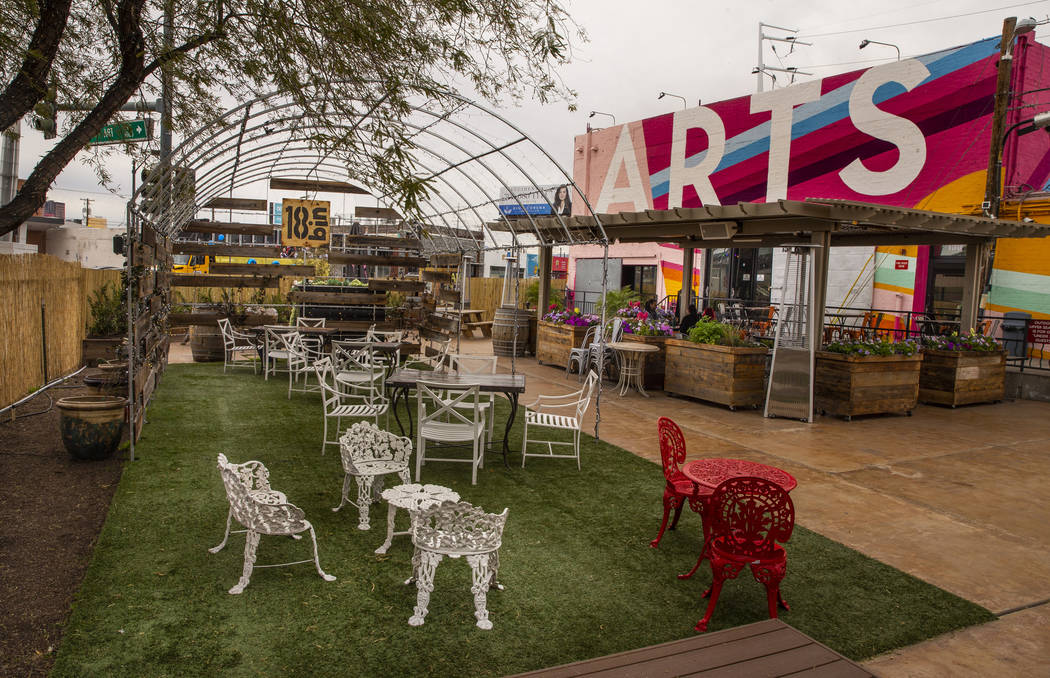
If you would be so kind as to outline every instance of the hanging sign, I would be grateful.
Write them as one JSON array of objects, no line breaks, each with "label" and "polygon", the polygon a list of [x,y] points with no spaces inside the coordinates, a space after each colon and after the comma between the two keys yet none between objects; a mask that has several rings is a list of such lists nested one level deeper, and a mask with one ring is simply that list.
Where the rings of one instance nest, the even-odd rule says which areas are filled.
[{"label": "hanging sign", "polygon": [[313,200],[283,199],[281,214],[282,232],[281,244],[286,247],[328,247],[330,239],[330,229],[329,224],[330,202]]}]

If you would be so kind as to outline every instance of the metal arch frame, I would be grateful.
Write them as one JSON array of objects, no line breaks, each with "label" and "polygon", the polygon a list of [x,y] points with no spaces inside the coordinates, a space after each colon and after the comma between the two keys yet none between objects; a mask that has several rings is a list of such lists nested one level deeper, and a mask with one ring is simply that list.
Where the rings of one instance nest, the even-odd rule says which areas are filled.
[{"label": "metal arch frame", "polygon": [[[409,105],[412,112],[433,118],[433,122],[424,126],[399,123],[417,131],[412,135],[413,147],[450,164],[449,168],[435,170],[433,165],[425,165],[416,158],[412,159],[432,174],[428,179],[437,178],[450,169],[457,169],[460,175],[466,177],[493,205],[497,201],[461,168],[471,164],[482,167],[503,186],[520,205],[520,196],[503,181],[504,173],[495,170],[481,159],[485,155],[497,154],[512,167],[542,196],[542,190],[531,172],[526,170],[506,149],[527,141],[529,150],[537,150],[576,192],[593,216],[598,238],[576,240],[572,235],[560,215],[556,215],[569,244],[607,242],[607,237],[588,200],[565,170],[555,161],[551,155],[518,127],[501,115],[488,108],[454,93],[445,93],[452,100],[458,102],[457,109],[440,114],[421,105]],[[195,135],[191,146],[185,144],[176,151],[177,158],[190,166],[208,163],[224,153],[234,153],[238,164],[243,161],[239,146],[256,140],[260,137],[250,134],[270,124],[282,125],[287,119],[274,119],[267,117],[275,112],[299,106],[291,100],[276,102],[263,109],[252,110],[258,103],[272,100],[282,94],[273,92],[262,95],[231,110],[222,119],[225,123],[206,136]],[[455,114],[474,109],[495,120],[520,136],[512,142],[498,147],[487,137],[454,119]],[[443,183],[467,204],[458,207],[446,199],[441,199],[449,212],[438,209],[428,196],[429,210],[419,215],[430,218],[435,217],[448,224],[442,215],[456,213],[461,224],[467,224],[461,213],[467,210],[480,220],[478,227],[489,234],[494,246],[482,249],[507,249],[506,245],[499,244],[477,210],[480,205],[475,205],[448,181]],[[459,144],[436,132],[433,128],[443,122],[488,146],[484,153],[471,152]],[[453,163],[447,155],[436,151],[433,147],[416,142],[415,138],[423,135],[432,136],[464,153],[466,157]],[[530,214],[531,230],[518,231],[500,212],[514,242],[510,247],[519,248],[524,246],[516,240],[518,236],[527,234],[536,237],[540,245],[549,245],[555,242],[541,234]],[[132,209],[151,222],[160,216],[163,221],[175,216],[171,207],[162,209],[159,213],[149,214],[137,209],[136,200],[148,196],[149,186],[145,185],[132,198]],[[392,120],[388,115],[376,113],[381,101],[366,111],[362,111],[349,127],[350,134],[357,133],[362,121],[370,117],[385,120]],[[297,126],[282,130],[289,136],[281,142],[286,150],[302,127]],[[311,157],[321,156],[318,166],[334,153],[334,149],[327,150],[315,149]],[[246,121],[252,120],[265,121],[248,128]],[[207,186],[210,191],[216,182],[213,174]],[[184,205],[178,211],[184,212],[197,206]],[[233,182],[230,189],[244,184],[240,182]],[[245,168],[242,164],[233,174]]]}]

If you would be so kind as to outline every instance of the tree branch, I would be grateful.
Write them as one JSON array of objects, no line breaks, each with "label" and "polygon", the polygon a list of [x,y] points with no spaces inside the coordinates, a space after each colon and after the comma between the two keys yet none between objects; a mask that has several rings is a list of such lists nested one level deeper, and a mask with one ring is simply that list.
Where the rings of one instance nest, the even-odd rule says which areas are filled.
[{"label": "tree branch", "polygon": [[19,71],[0,95],[0,130],[5,130],[31,110],[47,91],[47,80],[69,17],[71,0],[51,0],[40,3],[40,16]]}]

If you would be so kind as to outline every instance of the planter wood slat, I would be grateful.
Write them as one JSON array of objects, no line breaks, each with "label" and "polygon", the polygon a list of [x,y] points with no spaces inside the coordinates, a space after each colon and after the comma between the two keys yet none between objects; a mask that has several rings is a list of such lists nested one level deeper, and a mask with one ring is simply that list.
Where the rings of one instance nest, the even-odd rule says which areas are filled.
[{"label": "planter wood slat", "polygon": [[564,368],[568,361],[570,349],[581,347],[588,327],[552,323],[547,321],[538,321],[538,327],[535,353],[538,363]]},{"label": "planter wood slat", "polygon": [[765,401],[765,368],[768,348],[735,347],[699,344],[683,339],[667,338],[665,342],[666,359],[664,378],[664,391],[698,398],[732,407],[757,407]]},{"label": "planter wood slat", "polygon": [[826,414],[849,417],[860,415],[887,413],[910,413],[917,404],[919,392],[919,374],[923,359],[921,354],[910,356],[897,355],[887,356],[856,356],[820,351],[816,357],[815,390],[815,407]]},{"label": "planter wood slat", "polygon": [[1001,351],[994,352],[976,351],[948,351],[925,349],[919,385],[919,402],[952,406],[999,401],[1005,397],[1005,353]]},{"label": "planter wood slat", "polygon": [[664,389],[666,362],[666,341],[670,338],[665,336],[647,336],[625,333],[622,338],[623,341],[630,341],[652,345],[657,347],[660,351],[656,352],[643,354],[645,362],[644,369],[644,389],[659,391]]}]

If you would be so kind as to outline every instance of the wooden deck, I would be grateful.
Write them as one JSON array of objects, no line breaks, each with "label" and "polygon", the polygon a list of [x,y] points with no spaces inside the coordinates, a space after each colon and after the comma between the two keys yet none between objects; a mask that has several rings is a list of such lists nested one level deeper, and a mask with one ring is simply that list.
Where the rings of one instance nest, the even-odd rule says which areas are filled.
[{"label": "wooden deck", "polygon": [[586,676],[637,678],[669,678],[681,676],[768,678],[783,676],[819,678],[845,677],[854,678],[872,677],[871,673],[778,619],[772,619],[752,624],[625,652],[521,674],[514,678],[528,677],[562,678]]}]

